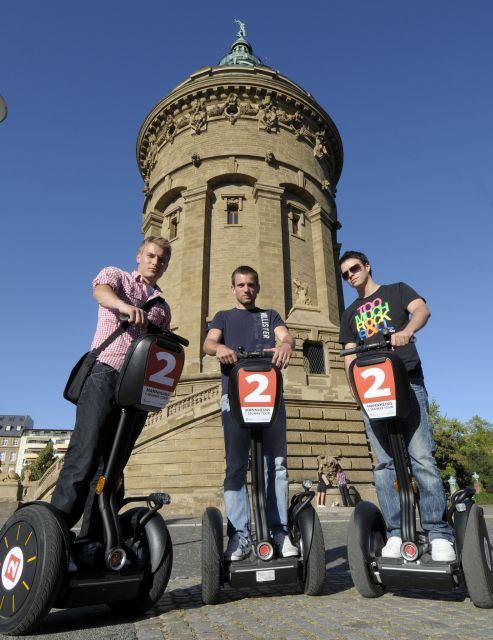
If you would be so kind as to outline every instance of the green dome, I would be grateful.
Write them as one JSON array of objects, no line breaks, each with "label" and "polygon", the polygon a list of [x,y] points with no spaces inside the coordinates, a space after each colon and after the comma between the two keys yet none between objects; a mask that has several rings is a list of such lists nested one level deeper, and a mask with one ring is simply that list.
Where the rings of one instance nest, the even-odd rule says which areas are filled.
[{"label": "green dome", "polygon": [[230,52],[222,58],[218,64],[218,66],[222,66],[237,65],[253,67],[258,65],[265,66],[261,59],[253,53],[253,48],[246,38],[245,24],[238,21],[234,21],[240,23],[240,30],[234,43],[231,45]]}]

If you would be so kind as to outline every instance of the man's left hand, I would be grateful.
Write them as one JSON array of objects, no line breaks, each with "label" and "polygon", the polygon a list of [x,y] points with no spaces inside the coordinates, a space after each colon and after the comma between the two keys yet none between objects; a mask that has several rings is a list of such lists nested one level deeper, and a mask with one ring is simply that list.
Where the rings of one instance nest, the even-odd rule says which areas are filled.
[{"label": "man's left hand", "polygon": [[280,368],[286,368],[288,365],[293,351],[291,345],[287,343],[283,343],[276,348],[265,349],[265,351],[269,351],[273,352],[272,363],[276,366]]},{"label": "man's left hand", "polygon": [[393,347],[398,347],[408,345],[413,335],[412,331],[401,330],[403,331],[396,332],[391,335],[391,343]]}]

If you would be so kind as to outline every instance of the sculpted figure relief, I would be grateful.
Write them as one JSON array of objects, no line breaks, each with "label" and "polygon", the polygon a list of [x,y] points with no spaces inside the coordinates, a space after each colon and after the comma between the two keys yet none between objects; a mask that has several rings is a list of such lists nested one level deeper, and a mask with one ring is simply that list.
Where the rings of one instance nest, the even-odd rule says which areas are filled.
[{"label": "sculpted figure relief", "polygon": [[295,288],[295,304],[302,305],[311,305],[311,299],[307,296],[308,288],[308,284],[296,278],[292,281]]},{"label": "sculpted figure relief", "polygon": [[275,105],[270,96],[266,96],[260,105],[259,110],[259,130],[263,129],[269,132],[276,128],[277,128],[278,122],[277,106]]},{"label": "sculpted figure relief", "polygon": [[193,133],[200,134],[202,130],[207,128],[207,116],[206,101],[204,97],[192,100],[191,106],[190,121],[190,125]]},{"label": "sculpted figure relief", "polygon": [[315,133],[315,143],[313,151],[314,157],[321,158],[327,155],[327,149],[325,145],[325,131],[320,131]]}]

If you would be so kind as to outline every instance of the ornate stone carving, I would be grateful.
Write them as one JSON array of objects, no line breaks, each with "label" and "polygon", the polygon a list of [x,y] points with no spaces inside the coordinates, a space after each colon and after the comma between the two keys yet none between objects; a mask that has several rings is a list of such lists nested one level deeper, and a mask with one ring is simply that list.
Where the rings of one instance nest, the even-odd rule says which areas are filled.
[{"label": "ornate stone carving", "polygon": [[201,163],[201,159],[199,154],[196,152],[192,154],[191,158],[193,166],[197,167],[198,168],[199,167]]},{"label": "ornate stone carving", "polygon": [[311,305],[311,300],[308,296],[308,284],[296,278],[292,280],[295,290],[295,294],[294,305]]},{"label": "ornate stone carving", "polygon": [[207,130],[207,116],[206,101],[204,97],[192,100],[191,104],[190,123],[191,128],[193,134],[200,134],[202,130]]},{"label": "ornate stone carving", "polygon": [[264,130],[270,133],[278,128],[279,119],[278,118],[278,108],[270,96],[266,96],[259,107],[258,114],[259,119],[258,122],[258,126],[259,130]]},{"label": "ornate stone carving", "polygon": [[230,122],[232,124],[234,124],[240,116],[240,106],[238,96],[236,93],[232,92],[228,97],[226,103],[223,105],[222,112]]},{"label": "ornate stone carving", "polygon": [[265,155],[265,162],[270,165],[273,165],[275,162],[275,157],[273,152],[271,151],[267,151]]},{"label": "ornate stone carving", "polygon": [[315,133],[315,142],[313,152],[314,156],[320,159],[327,155],[327,149],[325,145],[325,131],[319,131]]}]

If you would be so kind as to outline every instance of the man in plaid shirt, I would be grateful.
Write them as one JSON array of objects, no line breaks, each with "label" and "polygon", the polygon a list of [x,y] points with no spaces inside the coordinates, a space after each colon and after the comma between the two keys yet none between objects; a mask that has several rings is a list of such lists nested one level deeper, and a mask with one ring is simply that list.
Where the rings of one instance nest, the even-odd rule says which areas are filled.
[{"label": "man in plaid shirt", "polygon": [[[104,268],[93,281],[93,295],[99,305],[98,320],[92,348],[96,348],[120,326],[119,314],[128,314],[131,327],[109,345],[99,356],[82,389],[77,407],[76,422],[64,462],[51,502],[64,516],[69,528],[73,527],[85,512],[80,536],[97,537],[101,524],[97,506],[91,484],[95,486],[98,468],[106,463],[115,435],[121,412],[113,399],[119,372],[123,364],[127,350],[133,341],[145,332],[148,320],[163,329],[169,329],[171,317],[170,307],[162,296],[157,282],[167,269],[171,255],[171,247],[167,239],[150,235],[140,245],[137,256],[137,270],[130,273],[114,267]],[[142,412],[136,419],[134,439],[128,453],[126,463],[136,440],[143,428],[147,414]],[[158,299],[147,313],[140,308],[150,299]],[[123,498],[123,486],[120,491]]]}]

